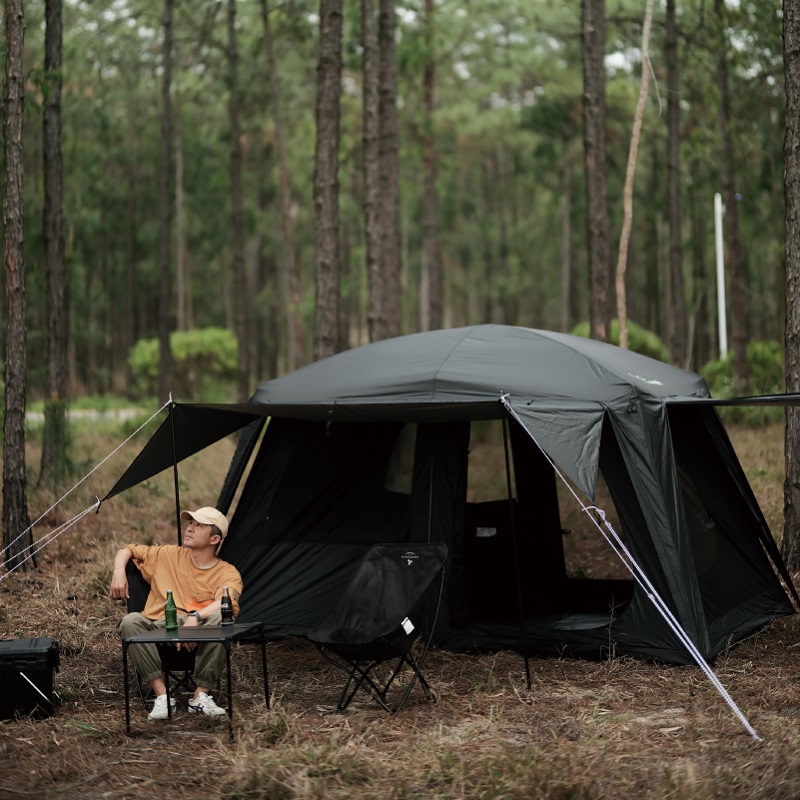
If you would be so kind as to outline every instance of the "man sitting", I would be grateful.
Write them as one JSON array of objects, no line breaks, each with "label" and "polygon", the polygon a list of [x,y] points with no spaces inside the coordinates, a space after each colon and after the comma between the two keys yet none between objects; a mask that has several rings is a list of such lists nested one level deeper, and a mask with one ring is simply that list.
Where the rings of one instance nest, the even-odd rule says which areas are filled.
[{"label": "man sitting", "polygon": [[[188,627],[221,623],[220,609],[224,586],[228,587],[235,617],[238,613],[238,603],[242,588],[241,576],[234,566],[218,558],[217,553],[228,529],[228,520],[217,508],[204,507],[194,511],[181,511],[180,519],[188,522],[183,535],[183,546],[171,545],[152,546],[127,544],[116,553],[109,593],[113,599],[127,600],[129,595],[126,567],[131,557],[151,588],[143,611],[127,613],[118,624],[119,634],[124,638],[165,626],[165,605],[168,590],[172,590],[178,613],[178,624]],[[218,643],[209,643],[198,646],[193,675],[197,689],[187,707],[190,713],[220,716],[226,713],[209,694],[210,688],[216,684],[226,664],[224,646]],[[142,680],[150,685],[155,695],[155,702],[149,718],[159,720],[168,718],[166,690],[161,662],[155,644],[138,644],[130,648],[130,656]],[[195,649],[195,643],[178,643],[177,648]]]}]

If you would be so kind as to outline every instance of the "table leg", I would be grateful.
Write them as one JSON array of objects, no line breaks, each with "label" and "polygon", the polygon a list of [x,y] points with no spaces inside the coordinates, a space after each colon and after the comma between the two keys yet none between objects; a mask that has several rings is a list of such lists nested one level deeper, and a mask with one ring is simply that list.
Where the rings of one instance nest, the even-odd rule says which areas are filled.
[{"label": "table leg", "polygon": [[270,711],[270,704],[268,680],[268,673],[266,653],[266,642],[263,627],[261,630],[262,667],[264,683],[266,709]]},{"label": "table leg", "polygon": [[166,692],[167,703],[167,707],[168,719],[172,719],[172,715],[171,696],[170,689],[169,672],[165,668],[164,673],[164,680]]},{"label": "table leg", "polygon": [[231,667],[231,656],[230,652],[231,644],[230,639],[226,639],[225,643],[226,653],[227,682],[228,698],[229,736],[232,741],[233,739],[233,728],[232,724],[233,712],[232,684]]},{"label": "table leg", "polygon": [[126,734],[130,736],[130,712],[129,689],[128,661],[127,656],[127,644],[124,640],[122,644],[123,654],[124,686],[125,696],[126,718]]}]

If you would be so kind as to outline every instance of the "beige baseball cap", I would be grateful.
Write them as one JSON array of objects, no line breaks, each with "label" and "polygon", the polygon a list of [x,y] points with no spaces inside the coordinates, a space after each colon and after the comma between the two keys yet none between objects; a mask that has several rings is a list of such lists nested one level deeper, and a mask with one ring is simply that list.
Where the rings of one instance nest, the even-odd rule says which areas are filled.
[{"label": "beige baseball cap", "polygon": [[223,537],[226,536],[228,529],[228,519],[218,509],[211,507],[203,507],[193,511],[183,510],[180,515],[181,519],[186,521],[193,519],[201,524],[212,525],[216,525],[221,532]]}]

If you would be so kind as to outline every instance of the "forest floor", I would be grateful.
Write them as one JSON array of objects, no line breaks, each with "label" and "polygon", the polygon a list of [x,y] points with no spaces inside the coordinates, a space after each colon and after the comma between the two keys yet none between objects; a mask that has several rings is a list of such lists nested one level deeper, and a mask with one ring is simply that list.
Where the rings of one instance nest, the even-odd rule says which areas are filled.
[{"label": "forest floor", "polygon": [[[132,691],[132,734],[126,737],[121,646],[114,627],[122,609],[107,597],[110,562],[119,543],[131,540],[169,541],[173,533],[172,476],[128,492],[82,519],[39,554],[36,571],[12,574],[0,582],[0,639],[50,635],[60,643],[61,666],[54,683],[61,700],[54,715],[41,721],[26,718],[0,721],[0,798],[124,799],[245,798],[558,798],[796,798],[800,793],[800,685],[797,679],[800,616],[779,619],[716,658],[715,672],[762,740],[752,738],[699,668],[658,665],[624,658],[595,662],[556,658],[531,660],[531,688],[527,688],[523,660],[514,653],[461,654],[431,650],[424,669],[439,702],[429,704],[417,688],[403,710],[393,718],[370,703],[355,702],[346,714],[331,714],[342,680],[306,641],[291,639],[268,644],[272,709],[264,708],[259,649],[245,645],[234,650],[234,740],[229,740],[227,724],[188,716],[184,700],[172,722],[153,723]],[[778,425],[763,430],[732,430],[732,439],[773,530],[779,531],[782,499],[782,428]],[[181,475],[183,505],[203,504],[224,471],[231,449],[227,444]],[[68,499],[75,511],[50,510],[34,531],[53,529],[82,507],[107,490],[122,471],[118,462],[93,476]],[[89,450],[109,440],[94,429]],[[43,489],[35,500],[48,508]]]}]

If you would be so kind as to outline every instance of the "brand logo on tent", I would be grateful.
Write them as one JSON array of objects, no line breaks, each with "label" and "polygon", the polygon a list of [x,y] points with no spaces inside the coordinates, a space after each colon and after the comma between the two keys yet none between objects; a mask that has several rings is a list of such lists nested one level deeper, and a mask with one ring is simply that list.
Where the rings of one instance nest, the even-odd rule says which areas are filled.
[{"label": "brand logo on tent", "polygon": [[410,567],[414,561],[420,557],[416,553],[411,551],[407,551],[400,557],[406,561],[408,566]]},{"label": "brand logo on tent", "polygon": [[630,377],[640,381],[648,385],[663,386],[663,382],[659,380],[655,379],[649,379],[637,374],[631,373],[627,373]]}]

